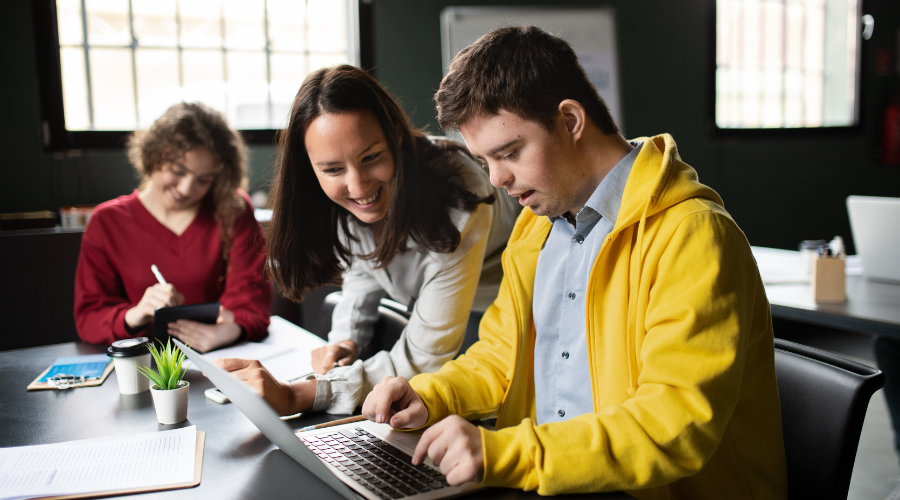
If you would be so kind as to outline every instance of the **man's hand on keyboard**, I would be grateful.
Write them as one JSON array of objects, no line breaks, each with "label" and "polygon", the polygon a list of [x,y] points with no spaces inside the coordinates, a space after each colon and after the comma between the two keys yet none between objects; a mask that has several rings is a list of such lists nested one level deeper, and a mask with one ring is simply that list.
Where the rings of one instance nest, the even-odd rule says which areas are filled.
[{"label": "man's hand on keyboard", "polygon": [[428,417],[428,411],[418,394],[414,391],[407,380],[401,377],[388,377],[375,386],[363,404],[362,413],[366,418],[377,423],[388,423],[394,428],[418,428],[424,426]]},{"label": "man's hand on keyboard", "polygon": [[450,415],[428,429],[423,435],[416,448],[412,462],[416,465],[421,464],[427,455],[438,466],[450,485],[458,485],[468,482],[479,482],[483,479],[484,463],[481,434],[479,428],[457,415]]}]

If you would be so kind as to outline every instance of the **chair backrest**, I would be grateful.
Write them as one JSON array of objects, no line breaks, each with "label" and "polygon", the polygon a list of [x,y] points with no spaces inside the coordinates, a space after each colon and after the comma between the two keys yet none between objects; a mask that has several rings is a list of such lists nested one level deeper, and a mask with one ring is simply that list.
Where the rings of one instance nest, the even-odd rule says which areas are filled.
[{"label": "chair backrest", "polygon": [[[363,360],[382,350],[390,351],[398,339],[408,323],[408,316],[400,313],[396,302],[383,300],[378,309],[379,317],[373,328],[373,339],[371,344],[364,349],[360,356]],[[326,296],[319,311],[319,318],[315,334],[325,337],[330,330],[333,310],[340,301],[342,297],[340,292],[333,292]]]},{"label": "chair backrest", "polygon": [[775,362],[787,463],[789,498],[846,499],[863,423],[871,395],[884,385],[884,375],[880,370],[838,357],[820,350],[775,338]]}]

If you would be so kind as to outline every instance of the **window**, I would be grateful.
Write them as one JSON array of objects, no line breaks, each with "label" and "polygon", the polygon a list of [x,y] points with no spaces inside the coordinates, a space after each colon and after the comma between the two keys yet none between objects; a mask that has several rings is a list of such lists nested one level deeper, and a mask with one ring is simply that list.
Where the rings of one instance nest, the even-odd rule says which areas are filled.
[{"label": "window", "polygon": [[[48,65],[42,60],[42,87],[42,100],[55,100],[43,88],[55,76],[56,101],[62,102],[48,113],[60,123],[44,123],[45,145],[61,147],[88,146],[106,131],[116,131],[119,138],[138,128],[146,128],[170,106],[181,101],[200,101],[224,113],[231,126],[243,130],[270,130],[283,127],[293,98],[306,75],[317,68],[344,63],[360,66],[358,9],[356,0],[51,0],[50,10],[55,23],[58,57]],[[52,127],[66,136],[65,146],[53,140]],[[272,134],[261,134],[271,141]]]},{"label": "window", "polygon": [[860,25],[861,0],[716,0],[716,36],[714,121],[717,129],[733,129],[851,127],[859,124]]}]

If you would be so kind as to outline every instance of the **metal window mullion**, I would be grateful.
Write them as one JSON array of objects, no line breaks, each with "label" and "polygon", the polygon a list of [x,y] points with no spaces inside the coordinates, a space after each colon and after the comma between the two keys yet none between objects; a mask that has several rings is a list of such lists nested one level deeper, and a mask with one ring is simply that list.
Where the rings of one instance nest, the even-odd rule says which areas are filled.
[{"label": "metal window mullion", "polygon": [[799,49],[801,57],[800,72],[803,75],[802,80],[803,90],[801,90],[800,109],[802,120],[804,127],[808,126],[806,111],[806,104],[805,93],[806,79],[808,78],[805,49],[806,43],[807,6],[801,4],[800,9],[801,14],[800,31],[800,45]]},{"label": "metal window mullion", "polygon": [[225,86],[225,99],[224,106],[226,117],[228,114],[229,94],[229,80],[230,82],[228,71],[227,51],[225,42],[226,36],[226,26],[224,13],[225,7],[224,2],[220,4],[220,15],[221,47],[223,66],[223,79]]},{"label": "metal window mullion", "polygon": [[128,12],[129,28],[131,39],[130,49],[131,49],[132,74],[133,82],[133,97],[135,116],[135,128],[138,128],[140,123],[140,117],[138,103],[137,70],[136,72],[136,51],[137,41],[134,30],[133,9],[133,4],[132,0],[128,0]]},{"label": "metal window mullion", "polygon": [[267,98],[267,112],[269,127],[275,128],[273,121],[273,109],[271,85],[271,47],[269,35],[268,1],[269,0],[264,0],[264,24],[265,44],[266,66]]},{"label": "metal window mullion", "polygon": [[181,94],[181,100],[184,101],[184,72],[183,68],[184,64],[183,59],[183,48],[181,39],[182,29],[182,23],[180,13],[180,6],[181,0],[176,0],[176,10],[175,14],[176,30],[176,46],[178,66],[178,83]]},{"label": "metal window mullion", "polygon": [[740,54],[741,64],[735,64],[741,74],[740,80],[742,83],[735,92],[735,98],[736,120],[739,121],[741,127],[747,126],[743,111],[746,95],[744,86],[746,67],[746,43],[744,32],[743,14],[746,3],[742,0],[736,3],[741,6],[738,10],[738,17],[739,21],[735,23],[737,34],[737,46],[735,50],[737,54]]},{"label": "metal window mullion", "polygon": [[90,59],[90,53],[88,39],[86,0],[81,0],[82,25],[84,58],[85,62],[85,73],[87,105],[89,125],[89,129],[95,129],[94,120],[94,115],[92,97],[92,89]]},{"label": "metal window mullion", "polygon": [[782,44],[781,50],[782,54],[781,67],[781,86],[780,90],[781,110],[781,124],[782,128],[786,128],[787,108],[787,100],[788,100],[786,88],[788,83],[787,78],[787,20],[788,10],[787,0],[782,0],[783,7],[781,28],[782,28],[781,38]]},{"label": "metal window mullion", "polygon": [[303,62],[306,66],[306,72],[307,76],[311,71],[309,67],[309,59],[312,53],[309,49],[309,0],[304,0],[303,5],[303,50],[304,60]]},{"label": "metal window mullion", "polygon": [[759,29],[758,33],[759,43],[759,52],[757,64],[758,66],[757,72],[758,72],[757,80],[759,87],[757,94],[757,119],[758,127],[764,126],[765,106],[765,81],[766,59],[766,2],[762,0],[759,4]]}]

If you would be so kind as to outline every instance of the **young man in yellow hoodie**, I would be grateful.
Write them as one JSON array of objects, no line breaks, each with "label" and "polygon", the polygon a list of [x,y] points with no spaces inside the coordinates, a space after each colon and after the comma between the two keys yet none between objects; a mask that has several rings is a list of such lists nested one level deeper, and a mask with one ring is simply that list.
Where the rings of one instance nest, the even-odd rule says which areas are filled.
[{"label": "young man in yellow hoodie", "polygon": [[[503,257],[504,278],[498,297],[481,321],[479,342],[435,374],[422,374],[409,381],[387,377],[364,401],[363,415],[400,429],[429,426],[417,448],[414,462],[430,456],[452,484],[473,481],[549,494],[622,490],[643,499],[785,499],[787,483],[769,306],[748,243],[714,191],[699,182],[695,171],[681,160],[671,135],[625,141],[568,43],[537,28],[508,27],[491,31],[456,56],[435,97],[442,127],[459,130],[472,153],[489,167],[492,184],[506,188],[524,207]],[[476,427],[466,421],[497,416],[497,431]]]}]

